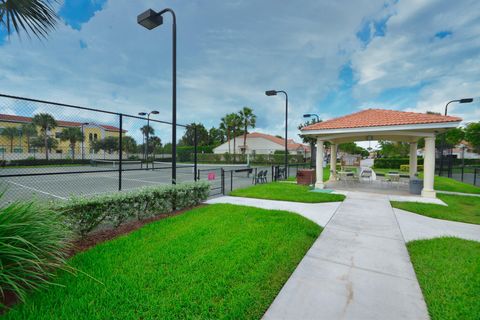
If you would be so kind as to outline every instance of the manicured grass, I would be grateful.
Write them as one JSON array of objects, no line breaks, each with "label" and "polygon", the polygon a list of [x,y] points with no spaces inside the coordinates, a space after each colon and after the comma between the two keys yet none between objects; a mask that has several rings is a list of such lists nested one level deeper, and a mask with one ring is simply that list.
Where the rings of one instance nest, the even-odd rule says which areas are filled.
[{"label": "manicured grass", "polygon": [[89,275],[60,273],[57,281],[65,287],[51,287],[46,291],[36,293],[28,297],[25,304],[18,305],[6,314],[5,319],[182,319],[190,318],[203,319],[260,319],[306,252],[321,232],[321,227],[298,215],[282,211],[273,211],[241,206],[217,204],[191,210],[181,215],[151,223],[133,233],[99,245],[70,259],[71,265]]},{"label": "manicured grass", "polygon": [[[456,192],[465,193],[480,194],[480,187],[458,181],[447,177],[435,176],[434,179],[434,189],[436,190]],[[404,174],[408,175],[408,172],[400,171],[397,169],[385,169],[374,169],[375,172],[380,173],[387,173],[391,171],[396,171],[400,173],[400,174]],[[423,174],[421,171],[418,178],[423,179]]]},{"label": "manicured grass", "polygon": [[407,244],[411,259],[427,305],[431,320],[452,320],[456,319],[469,320],[480,319],[480,243],[454,238],[439,238],[431,240],[414,241]]},{"label": "manicured grass", "polygon": [[480,197],[472,196],[461,196],[455,195],[437,194],[437,197],[445,202],[448,206],[448,207],[440,205],[411,202],[402,202],[392,201],[391,203],[393,207],[416,213],[434,218],[456,221],[476,224],[480,224]]},{"label": "manicured grass", "polygon": [[344,195],[325,193],[311,192],[309,187],[295,184],[276,182],[272,183],[260,184],[247,188],[234,190],[229,195],[234,196],[253,198],[276,200],[310,203],[332,202],[337,201],[342,201],[346,198]]}]

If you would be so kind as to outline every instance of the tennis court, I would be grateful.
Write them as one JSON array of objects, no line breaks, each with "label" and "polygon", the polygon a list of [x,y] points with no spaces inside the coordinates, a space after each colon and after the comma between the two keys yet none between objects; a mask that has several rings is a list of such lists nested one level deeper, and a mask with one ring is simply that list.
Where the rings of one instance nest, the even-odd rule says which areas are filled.
[{"label": "tennis court", "polygon": [[[0,169],[0,187],[5,193],[1,200],[2,203],[31,198],[64,200],[74,196],[86,196],[119,191],[119,161],[108,161],[96,160],[89,165],[34,167],[8,167]],[[171,184],[171,164],[163,162],[145,163],[138,161],[123,161],[121,175],[122,182],[122,192],[148,186]],[[198,164],[199,179],[212,182],[212,188],[218,190],[221,186],[221,169],[225,169],[225,189],[235,188],[247,186],[252,183],[252,174],[244,170],[250,167],[245,164],[228,165],[220,164]],[[177,164],[177,183],[194,181],[194,164]]]}]

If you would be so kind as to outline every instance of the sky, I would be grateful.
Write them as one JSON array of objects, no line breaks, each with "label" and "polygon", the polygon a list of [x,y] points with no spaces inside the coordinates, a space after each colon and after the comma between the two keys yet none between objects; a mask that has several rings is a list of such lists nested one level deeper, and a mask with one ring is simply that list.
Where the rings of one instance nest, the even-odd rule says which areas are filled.
[{"label": "sky", "polygon": [[[464,118],[464,123],[480,121],[480,2],[476,0],[408,0],[390,1],[368,0],[347,1],[307,0],[302,1],[204,0],[175,1],[121,0],[64,0],[55,5],[61,20],[56,29],[44,41],[0,33],[0,93],[60,102],[131,114],[157,109],[160,113],[155,119],[171,121],[171,17],[165,16],[163,25],[149,32],[137,24],[136,15],[149,8],[157,10],[170,6],[177,14],[178,123],[202,122],[207,128],[217,125],[224,114],[239,111],[244,105],[253,108],[258,120],[255,131],[283,135],[285,104],[282,96],[268,97],[263,92],[268,89],[285,90],[289,95],[289,136],[299,140],[297,125],[304,121],[303,113],[316,113],[324,120],[369,108],[381,108],[421,112],[430,111],[443,112],[446,101],[467,97],[475,98],[474,103],[449,105],[449,113]],[[54,109],[58,118],[116,125],[119,121],[115,117],[96,113]],[[24,115],[51,110],[48,106],[36,104],[21,104],[1,99],[0,112],[12,112]],[[134,137],[140,138],[139,123],[133,119],[126,119],[124,125]],[[156,132],[164,142],[170,141],[170,128],[158,125]]]}]

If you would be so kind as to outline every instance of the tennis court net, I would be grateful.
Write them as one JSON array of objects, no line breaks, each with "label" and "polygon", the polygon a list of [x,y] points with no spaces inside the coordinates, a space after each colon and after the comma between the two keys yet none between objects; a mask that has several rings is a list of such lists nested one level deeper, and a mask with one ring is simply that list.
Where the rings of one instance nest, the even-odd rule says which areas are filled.
[{"label": "tennis court net", "polygon": [[[118,170],[120,165],[120,161],[118,160],[92,160],[91,162],[92,166],[102,168],[109,168]],[[122,169],[141,169],[146,168],[145,164],[141,161],[133,160],[122,161]]]}]

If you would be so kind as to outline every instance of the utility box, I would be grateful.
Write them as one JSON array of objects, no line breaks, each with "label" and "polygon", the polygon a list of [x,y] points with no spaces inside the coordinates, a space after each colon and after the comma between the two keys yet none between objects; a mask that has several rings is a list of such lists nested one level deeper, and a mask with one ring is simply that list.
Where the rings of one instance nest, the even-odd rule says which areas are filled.
[{"label": "utility box", "polygon": [[423,180],[417,179],[419,178],[413,177],[415,178],[411,178],[409,184],[409,190],[410,194],[417,194],[417,195],[421,194],[421,192],[423,188]]},{"label": "utility box", "polygon": [[316,173],[315,169],[301,169],[297,171],[296,180],[297,178],[297,184],[302,185],[311,185],[315,183],[316,181]]}]

